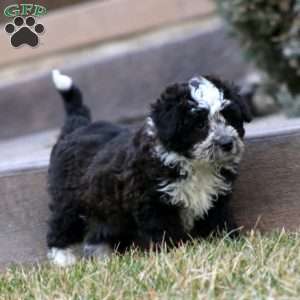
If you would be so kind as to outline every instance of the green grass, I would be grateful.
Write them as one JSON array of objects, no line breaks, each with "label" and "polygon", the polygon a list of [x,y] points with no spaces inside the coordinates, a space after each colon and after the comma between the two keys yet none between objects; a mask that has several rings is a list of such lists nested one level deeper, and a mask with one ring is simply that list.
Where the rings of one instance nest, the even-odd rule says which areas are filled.
[{"label": "green grass", "polygon": [[233,241],[225,238],[194,242],[168,252],[144,254],[133,250],[128,254],[121,256],[115,255],[110,259],[102,261],[79,261],[75,266],[64,269],[51,266],[47,264],[31,267],[13,267],[0,275],[0,299],[101,299],[267,299],[300,299],[300,234],[287,234],[283,232],[262,236],[258,234],[250,234],[237,241]]}]

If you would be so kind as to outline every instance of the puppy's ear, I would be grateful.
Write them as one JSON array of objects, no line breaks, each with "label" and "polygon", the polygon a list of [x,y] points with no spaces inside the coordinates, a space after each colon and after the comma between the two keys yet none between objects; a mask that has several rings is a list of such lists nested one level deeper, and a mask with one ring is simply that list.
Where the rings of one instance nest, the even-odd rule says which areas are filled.
[{"label": "puppy's ear", "polygon": [[160,139],[166,146],[170,146],[175,142],[178,137],[180,129],[180,122],[182,118],[182,113],[185,107],[187,102],[188,92],[187,86],[180,84],[175,84],[166,88],[166,90],[162,93],[160,97],[155,103],[151,105],[151,117],[156,127],[158,135]]},{"label": "puppy's ear", "polygon": [[244,121],[250,123],[252,120],[252,115],[250,111],[250,109],[245,97],[244,97],[239,94],[239,105],[241,109],[242,115]]},{"label": "puppy's ear", "polygon": [[250,123],[252,120],[252,116],[247,100],[247,98],[242,95],[238,86],[232,83],[227,85],[227,89],[228,89],[226,92],[227,94],[229,89],[229,96],[228,94],[229,99],[234,99],[238,105],[240,109],[242,117],[244,122]]},{"label": "puppy's ear", "polygon": [[252,117],[249,106],[248,105],[246,97],[242,96],[240,92],[240,88],[233,83],[230,83],[212,75],[207,75],[209,76],[204,76],[213,83],[219,88],[223,90],[225,98],[235,100],[238,104],[240,108],[242,115],[243,121],[248,123],[252,121]]},{"label": "puppy's ear", "polygon": [[162,142],[167,145],[171,144],[175,138],[177,133],[177,112],[175,107],[169,108],[171,109],[166,110],[161,107],[160,109],[158,104],[155,109],[152,110],[151,116],[154,122],[155,126],[156,127],[158,136]]}]

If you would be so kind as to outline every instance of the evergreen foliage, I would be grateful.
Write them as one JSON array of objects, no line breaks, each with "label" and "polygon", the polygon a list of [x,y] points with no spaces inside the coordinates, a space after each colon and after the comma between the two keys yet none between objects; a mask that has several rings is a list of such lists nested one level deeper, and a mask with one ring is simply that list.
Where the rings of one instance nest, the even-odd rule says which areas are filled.
[{"label": "evergreen foliage", "polygon": [[266,73],[269,81],[267,89],[279,104],[284,108],[288,115],[300,115],[300,0],[217,0],[221,13],[229,25],[230,32],[237,37],[245,51],[246,56],[256,64],[258,68]]}]

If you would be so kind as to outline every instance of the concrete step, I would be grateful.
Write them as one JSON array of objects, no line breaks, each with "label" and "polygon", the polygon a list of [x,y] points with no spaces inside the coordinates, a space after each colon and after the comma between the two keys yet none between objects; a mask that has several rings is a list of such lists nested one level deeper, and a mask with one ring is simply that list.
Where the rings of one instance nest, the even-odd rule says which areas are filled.
[{"label": "concrete step", "polygon": [[[47,8],[48,13],[53,11],[54,10],[59,9],[63,7],[74,5],[74,4],[82,2],[82,0],[39,0],[38,5],[41,5]],[[3,12],[6,7],[16,3],[12,3],[12,1],[8,0],[2,0],[0,3],[0,11]],[[8,22],[8,18],[3,14],[5,13],[1,13],[0,18],[0,23],[6,23]],[[92,1],[94,0],[90,0],[88,1]]]},{"label": "concrete step", "polygon": [[[190,0],[187,2],[184,0],[117,0],[110,1],[81,1],[81,4],[67,7],[58,11],[52,12],[38,19],[45,27],[46,31],[41,37],[41,42],[39,47],[34,49],[23,47],[21,51],[14,51],[11,46],[6,32],[0,27],[0,66],[30,60],[35,60],[41,56],[52,55],[56,53],[69,51],[73,49],[86,47],[88,45],[119,38],[151,30],[152,29],[192,19],[205,17],[213,14],[215,10],[215,6],[213,0]],[[12,21],[8,17],[7,22]]]},{"label": "concrete step", "polygon": [[[300,226],[300,204],[299,200],[300,190],[300,119],[286,120],[281,115],[259,120],[248,126],[246,140],[247,148],[241,167],[241,174],[237,183],[233,201],[233,208],[239,225],[247,230],[255,227],[263,232],[276,229],[297,230]],[[57,131],[45,132],[0,143],[0,192],[1,196],[0,207],[0,266],[5,266],[11,263],[22,263],[40,261],[45,260],[46,250],[46,222],[48,218],[48,210],[47,205],[49,201],[46,186],[46,175],[50,151],[57,135]]]},{"label": "concrete step", "polygon": [[[195,74],[218,74],[229,80],[238,80],[247,72],[247,66],[242,61],[238,47],[226,34],[222,24],[217,20],[211,20],[206,23],[195,23],[188,31],[178,27],[172,31],[168,30],[163,33],[149,36],[112,46],[105,50],[94,49],[80,57],[76,56],[70,61],[70,57],[63,57],[63,71],[71,75],[83,91],[87,103],[92,109],[95,118],[115,121],[124,118],[133,118],[146,112],[150,101],[156,98],[164,87],[172,82],[185,81]],[[59,127],[63,113],[60,97],[54,88],[50,78],[50,68],[60,66],[60,63],[47,65],[43,72],[37,74],[33,72],[34,66],[19,71],[23,78],[8,83],[1,81],[0,86],[0,139],[19,136]]]}]

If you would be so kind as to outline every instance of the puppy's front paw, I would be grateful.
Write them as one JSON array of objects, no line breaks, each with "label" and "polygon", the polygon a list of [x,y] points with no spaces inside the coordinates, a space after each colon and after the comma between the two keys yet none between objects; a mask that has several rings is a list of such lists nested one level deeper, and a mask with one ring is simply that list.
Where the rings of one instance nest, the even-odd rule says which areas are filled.
[{"label": "puppy's front paw", "polygon": [[67,248],[68,249],[50,248],[48,254],[48,258],[53,264],[58,266],[63,267],[69,266],[75,264],[76,260],[76,256],[73,253],[71,249]]}]

